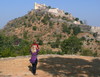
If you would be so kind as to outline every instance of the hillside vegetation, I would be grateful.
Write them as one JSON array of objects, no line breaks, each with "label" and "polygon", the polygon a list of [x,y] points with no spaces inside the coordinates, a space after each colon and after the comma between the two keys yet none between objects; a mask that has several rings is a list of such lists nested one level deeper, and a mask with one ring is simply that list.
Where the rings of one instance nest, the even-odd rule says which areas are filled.
[{"label": "hillside vegetation", "polygon": [[[78,18],[76,18],[72,16],[70,16],[70,14],[66,12],[64,16],[57,16],[53,14],[48,12],[47,9],[39,10],[41,9],[37,10],[34,9],[29,12],[24,16],[17,18],[16,18],[13,20],[9,21],[2,31],[0,33],[0,56],[3,57],[12,56],[25,55],[29,54],[30,43],[31,45],[33,41],[33,40],[37,40],[40,46],[40,50],[41,50],[40,54],[74,54],[96,56],[100,56],[100,41],[97,41],[95,38],[95,34],[92,34],[90,30],[91,27],[87,25],[86,25]],[[76,24],[74,23],[75,21],[80,22],[80,24]]]}]

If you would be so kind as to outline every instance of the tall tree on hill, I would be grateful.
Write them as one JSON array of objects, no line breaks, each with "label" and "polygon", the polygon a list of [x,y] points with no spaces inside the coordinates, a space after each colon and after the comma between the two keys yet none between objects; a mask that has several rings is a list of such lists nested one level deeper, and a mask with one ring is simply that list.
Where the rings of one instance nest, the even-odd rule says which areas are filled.
[{"label": "tall tree on hill", "polygon": [[80,39],[76,38],[78,37],[73,36],[69,37],[69,38],[64,40],[61,45],[61,49],[63,53],[64,52],[66,54],[74,54],[80,51],[81,50],[82,42],[81,43]]}]

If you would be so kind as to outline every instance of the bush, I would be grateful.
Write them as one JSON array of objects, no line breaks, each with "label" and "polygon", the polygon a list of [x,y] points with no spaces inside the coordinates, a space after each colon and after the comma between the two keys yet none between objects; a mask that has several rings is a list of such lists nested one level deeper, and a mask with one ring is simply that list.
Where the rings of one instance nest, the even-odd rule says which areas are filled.
[{"label": "bush", "polygon": [[66,12],[65,11],[65,15],[68,15],[70,13]]},{"label": "bush", "polygon": [[51,6],[48,6],[48,9],[51,9]]},{"label": "bush", "polygon": [[12,53],[10,48],[5,48],[1,53],[1,57],[15,57],[16,55],[13,51]]},{"label": "bush", "polygon": [[58,48],[59,45],[55,42],[52,42],[51,44],[51,48]]},{"label": "bush", "polygon": [[49,43],[51,44],[51,48],[59,48],[60,42],[60,38],[57,38],[55,42]]},{"label": "bush", "polygon": [[69,38],[64,40],[61,44],[61,48],[62,52],[64,52],[66,54],[74,54],[78,52],[80,52],[82,44],[83,43],[79,40],[81,39],[76,38],[78,37],[72,36],[70,37]]},{"label": "bush", "polygon": [[[11,57],[24,55],[28,55],[29,53],[29,51],[30,47],[29,49],[30,45],[30,42],[29,42],[25,40],[20,39],[16,36],[12,36],[6,37],[8,36],[3,36],[1,37],[4,39],[0,40],[0,44],[2,44],[0,47],[0,57]],[[16,40],[18,43],[19,44],[15,44]]]},{"label": "bush", "polygon": [[62,55],[64,55],[64,52],[59,51],[58,53],[57,51],[57,54]]},{"label": "bush", "polygon": [[33,30],[36,31],[37,27],[35,26],[33,26]]},{"label": "bush", "polygon": [[28,36],[28,32],[26,31],[24,31],[23,35],[24,39],[27,39],[28,38],[27,34]]},{"label": "bush", "polygon": [[42,21],[42,24],[43,22],[46,26],[47,24],[50,19],[50,18],[47,13],[41,21]]},{"label": "bush", "polygon": [[79,21],[79,18],[75,18],[75,21]]},{"label": "bush", "polygon": [[92,52],[90,49],[82,49],[81,55],[86,56],[96,56],[97,54]]},{"label": "bush", "polygon": [[50,28],[52,28],[54,24],[54,23],[50,21],[49,24]]},{"label": "bush", "polygon": [[81,31],[80,27],[74,27],[73,30],[73,34],[76,35],[81,32]]},{"label": "bush", "polygon": [[43,41],[39,39],[37,40],[39,45],[43,45]]},{"label": "bush", "polygon": [[65,32],[69,34],[70,34],[70,28],[66,26],[68,25],[64,24],[63,24],[62,28],[63,26],[63,32]]},{"label": "bush", "polygon": [[53,54],[55,53],[51,51],[53,50],[41,48],[39,52],[39,54]]},{"label": "bush", "polygon": [[97,36],[97,32],[92,34],[94,35],[93,36],[96,38]]},{"label": "bush", "polygon": [[83,41],[85,41],[87,39],[84,37],[79,38]]},{"label": "bush", "polygon": [[31,27],[33,25],[29,24],[28,23],[28,27]]},{"label": "bush", "polygon": [[81,24],[83,24],[83,21],[80,21]]}]

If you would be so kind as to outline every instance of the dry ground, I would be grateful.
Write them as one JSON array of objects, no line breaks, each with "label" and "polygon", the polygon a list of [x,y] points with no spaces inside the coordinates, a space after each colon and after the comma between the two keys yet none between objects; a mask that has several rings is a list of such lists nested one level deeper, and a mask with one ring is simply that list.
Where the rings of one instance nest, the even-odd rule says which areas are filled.
[{"label": "dry ground", "polygon": [[88,57],[83,56],[67,55],[62,55],[64,56],[58,55],[39,55],[38,58],[38,64],[37,71],[37,75],[34,76],[31,71],[31,65],[29,61],[30,57],[30,56],[23,57],[9,58],[4,58],[6,59],[2,58],[0,60],[0,77],[100,77],[100,58]]}]

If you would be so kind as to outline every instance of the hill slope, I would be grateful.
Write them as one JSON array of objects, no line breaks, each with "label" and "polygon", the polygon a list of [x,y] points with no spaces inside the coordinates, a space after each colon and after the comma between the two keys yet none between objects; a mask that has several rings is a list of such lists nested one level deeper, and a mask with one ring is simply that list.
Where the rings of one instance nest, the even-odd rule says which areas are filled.
[{"label": "hill slope", "polygon": [[[8,22],[5,27],[2,31],[5,35],[9,37],[10,36],[15,36],[13,37],[17,36],[17,37],[28,41],[32,41],[35,40],[43,42],[43,44],[42,46],[46,45],[48,47],[43,47],[45,48],[49,47],[50,50],[52,50],[52,45],[51,47],[52,43],[54,46],[54,43],[59,44],[56,42],[62,42],[64,40],[69,38],[69,37],[74,35],[81,39],[85,39],[81,42],[83,42],[83,48],[87,48],[93,51],[94,52],[98,53],[98,56],[100,56],[100,41],[97,41],[97,37],[98,35],[97,33],[93,33],[94,28],[91,32],[91,26],[87,25],[85,25],[82,21],[75,17],[70,14],[70,13],[62,11],[62,10],[55,8],[51,8],[51,7],[40,4],[35,4],[35,9],[32,10],[25,15],[21,17],[17,18],[15,18],[15,19]],[[56,50],[59,51],[59,50],[60,49]],[[20,40],[16,40],[18,41]],[[19,43],[21,42],[17,42]]]},{"label": "hill slope", "polygon": [[62,56],[58,55],[42,55],[44,56],[40,55],[42,56],[38,56],[39,60],[37,70],[37,74],[38,75],[34,76],[33,75],[31,71],[31,64],[29,62],[29,58],[31,57],[22,57],[12,58],[0,59],[0,77],[72,77],[72,76],[75,77],[100,77],[100,58],[88,57],[81,56],[67,55]]}]

